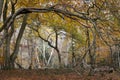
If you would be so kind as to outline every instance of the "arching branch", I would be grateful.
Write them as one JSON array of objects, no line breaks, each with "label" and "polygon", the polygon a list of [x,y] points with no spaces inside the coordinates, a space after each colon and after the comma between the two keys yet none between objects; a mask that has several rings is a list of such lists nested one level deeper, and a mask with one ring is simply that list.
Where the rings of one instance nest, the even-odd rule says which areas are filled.
[{"label": "arching branch", "polygon": [[63,9],[55,8],[53,5],[52,7],[44,8],[22,8],[17,11],[15,12],[17,13],[15,13],[9,17],[8,18],[5,22],[5,24],[2,24],[4,25],[0,28],[0,32],[1,32],[4,30],[2,29],[9,28],[14,21],[14,20],[18,15],[22,14],[26,14],[35,12],[40,13],[44,13],[51,12],[60,13],[65,16],[71,18],[76,19],[74,18],[79,18],[85,20],[86,20],[90,19],[85,16],[84,17],[82,12],[80,16],[80,14],[70,13],[72,12],[61,10]]}]

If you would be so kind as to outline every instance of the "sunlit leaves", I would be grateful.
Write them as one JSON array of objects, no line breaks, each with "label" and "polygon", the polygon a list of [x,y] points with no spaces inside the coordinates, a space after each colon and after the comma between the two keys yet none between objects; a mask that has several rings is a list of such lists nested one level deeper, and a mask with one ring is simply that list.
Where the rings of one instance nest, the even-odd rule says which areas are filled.
[{"label": "sunlit leaves", "polygon": [[[48,35],[54,32],[54,28],[55,29],[59,32],[60,31],[64,31],[68,34],[66,35],[70,40],[72,36],[76,42],[77,43],[77,47],[82,46],[87,46],[84,44],[87,39],[86,36],[86,31],[88,28],[90,35],[90,42],[91,44],[94,38],[94,34],[96,34],[97,37],[96,42],[98,42],[97,45],[103,44],[100,46],[104,46],[103,42],[101,41],[100,43],[100,33],[102,36],[108,43],[113,44],[113,40],[120,37],[119,34],[120,33],[119,29],[120,24],[120,20],[119,15],[120,17],[119,10],[119,6],[117,6],[119,0],[97,0],[93,1],[90,3],[85,3],[81,0],[33,0],[27,0],[21,1],[23,0],[18,0],[18,1],[15,7],[16,11],[21,8],[24,7],[46,8],[47,6],[47,8],[53,5],[58,4],[62,6],[58,7],[60,6],[54,7],[57,9],[72,13],[79,15],[82,15],[83,17],[87,17],[87,20],[83,19],[65,15],[66,13],[63,14],[55,12],[41,13],[30,13],[28,18],[27,21],[27,26],[28,34],[27,32],[25,33],[27,38],[32,37],[39,37],[37,32],[36,32],[29,28],[29,27],[37,29],[39,33],[43,38],[47,39]],[[19,18],[19,15],[15,20],[15,29],[21,26],[22,18]],[[55,34],[54,34],[50,36],[55,42]],[[8,16],[11,12],[11,7],[9,7]],[[96,26],[94,26],[92,22],[96,22]],[[97,32],[95,28],[98,28],[99,31]],[[96,18],[98,19],[94,20],[92,20]],[[84,43],[80,45],[79,43]],[[3,24],[1,23],[0,23],[1,26]],[[91,31],[92,29],[93,31],[93,32]],[[9,6],[11,6],[10,4]],[[21,14],[20,16],[22,16]],[[82,13],[84,14],[81,14]]]}]

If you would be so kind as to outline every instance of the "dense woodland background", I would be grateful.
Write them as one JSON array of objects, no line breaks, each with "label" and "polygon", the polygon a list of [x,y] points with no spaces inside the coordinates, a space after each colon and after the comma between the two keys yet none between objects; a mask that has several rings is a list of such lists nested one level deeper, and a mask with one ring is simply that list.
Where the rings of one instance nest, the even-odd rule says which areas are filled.
[{"label": "dense woodland background", "polygon": [[91,73],[98,71],[114,71],[112,70],[120,71],[120,0],[0,0],[0,69],[6,70],[15,69],[47,69],[45,68],[51,69],[66,68],[73,69],[80,74],[86,71],[88,71]]}]

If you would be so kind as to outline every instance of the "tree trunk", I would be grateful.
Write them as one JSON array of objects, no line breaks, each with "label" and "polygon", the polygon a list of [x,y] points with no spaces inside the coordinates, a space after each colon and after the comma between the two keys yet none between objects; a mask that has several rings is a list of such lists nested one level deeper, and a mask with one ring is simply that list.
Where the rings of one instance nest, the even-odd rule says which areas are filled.
[{"label": "tree trunk", "polygon": [[47,66],[49,66],[51,60],[53,55],[54,49],[53,47],[49,58],[47,62]]},{"label": "tree trunk", "polygon": [[45,67],[47,63],[46,54],[46,46],[44,40],[43,42],[43,62]]},{"label": "tree trunk", "polygon": [[[11,28],[5,28],[4,31],[4,35],[2,36],[6,36],[4,42],[4,48],[3,46],[4,52],[4,56],[5,60],[4,65],[4,69],[10,69],[10,45],[11,39],[13,35],[14,31],[14,24],[11,24]],[[8,4],[8,0],[6,0],[4,5],[5,6],[1,8],[5,8],[3,10],[3,21],[5,25],[6,22],[5,21],[7,20],[7,16]],[[15,12],[15,4],[11,4],[12,10],[11,9],[11,14],[12,16]],[[3,3],[4,2],[1,3],[1,1],[3,1],[5,0],[1,0],[0,2],[2,5]],[[6,23],[6,25],[7,25],[7,24]]]},{"label": "tree trunk", "polygon": [[[92,75],[93,74],[94,64],[94,57],[92,53],[92,48],[88,50],[88,54],[90,59],[90,61],[89,61],[91,66],[90,71],[88,75]],[[88,27],[87,30],[87,34],[86,32],[87,38],[87,45],[89,49],[91,43],[89,42],[91,42],[90,37],[90,33]]]},{"label": "tree trunk", "polygon": [[[4,31],[4,35],[8,35],[6,38],[5,37],[4,45],[3,49],[4,47],[4,56],[5,60],[4,65],[4,69],[9,69],[10,67],[9,63],[10,59],[9,61],[10,57],[9,59],[10,55],[10,34],[9,36],[8,33],[8,29],[5,29]],[[7,14],[8,4],[8,0],[6,0],[4,7],[3,14],[3,21],[5,24],[6,17],[7,19]]]},{"label": "tree trunk", "polygon": [[25,15],[23,19],[23,21],[18,35],[15,46],[14,50],[11,56],[10,55],[11,64],[12,68],[14,68],[14,64],[15,60],[17,57],[19,50],[19,46],[24,32],[25,28],[27,24],[27,21],[26,23],[28,15]]},{"label": "tree trunk", "polygon": [[4,0],[0,0],[0,17],[1,19],[2,9],[3,11],[3,6]]},{"label": "tree trunk", "polygon": [[56,29],[54,29],[55,31],[56,42],[55,43],[55,48],[57,52],[58,56],[59,64],[60,69],[62,66],[61,59],[61,55],[59,50],[58,47],[58,34]]},{"label": "tree trunk", "polygon": [[73,68],[76,64],[75,54],[74,49],[74,42],[73,37],[74,37],[72,33],[72,42],[71,40],[72,44],[72,66]]}]

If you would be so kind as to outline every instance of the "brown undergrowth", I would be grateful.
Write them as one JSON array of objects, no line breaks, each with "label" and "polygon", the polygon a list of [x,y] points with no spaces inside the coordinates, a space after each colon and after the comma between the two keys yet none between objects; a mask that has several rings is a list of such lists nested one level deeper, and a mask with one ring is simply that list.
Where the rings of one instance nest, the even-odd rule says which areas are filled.
[{"label": "brown undergrowth", "polygon": [[120,76],[119,76],[120,74],[116,72],[110,73],[97,73],[92,76],[88,76],[87,74],[79,75],[74,71],[70,69],[48,69],[42,70],[44,69],[40,69],[36,70],[5,70],[7,71],[3,70],[0,70],[0,80],[120,80]]}]

